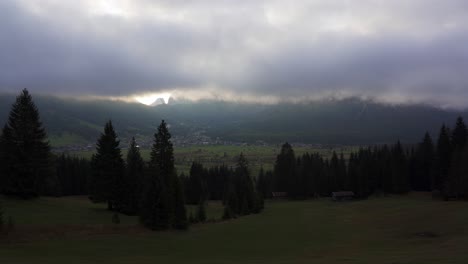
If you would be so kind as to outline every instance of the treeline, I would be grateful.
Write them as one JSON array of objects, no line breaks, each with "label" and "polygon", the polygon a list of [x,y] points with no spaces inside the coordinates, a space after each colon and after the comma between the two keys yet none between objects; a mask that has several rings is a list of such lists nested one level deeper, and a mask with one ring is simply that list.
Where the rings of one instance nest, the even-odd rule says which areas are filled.
[{"label": "treeline", "polygon": [[[130,215],[139,215],[141,223],[152,230],[162,230],[170,228],[181,229],[187,229],[189,222],[202,222],[206,220],[205,203],[208,198],[204,191],[196,199],[194,203],[198,204],[198,212],[196,217],[187,218],[185,193],[188,192],[193,201],[193,193],[190,189],[186,188],[187,180],[184,176],[178,176],[174,164],[173,146],[170,140],[171,136],[165,121],[163,120],[155,133],[149,162],[143,162],[137,143],[133,137],[128,149],[127,158],[123,159],[117,135],[110,120],[106,125],[103,132],[97,142],[96,154],[93,155],[91,162],[91,174],[89,186],[89,198],[95,202],[106,202],[109,210]],[[225,197],[224,202],[225,207],[223,219],[227,219],[243,215],[260,212],[263,208],[263,200],[255,190],[253,181],[249,174],[248,163],[241,153],[237,166],[233,169],[227,169],[231,173],[224,176],[226,187],[220,195]],[[198,165],[194,164],[191,174],[195,175]],[[203,189],[203,182],[198,185]],[[203,171],[203,166],[199,165]]]},{"label": "treeline", "polygon": [[196,162],[192,163],[189,176],[181,175],[181,178],[184,183],[187,200],[187,204],[197,204],[206,200],[222,200],[225,207],[223,217],[225,219],[234,218],[238,216],[261,212],[264,208],[264,196],[257,190],[255,181],[251,176],[249,171],[248,162],[243,154],[241,153],[234,168],[223,165],[210,168],[204,168],[202,164]]},{"label": "treeline", "polygon": [[52,162],[52,166],[54,169],[46,180],[41,192],[42,195],[61,197],[59,196],[87,195],[89,192],[89,184],[92,172],[91,168],[91,164],[88,159],[72,156],[65,154],[53,155]]},{"label": "treeline", "polygon": [[356,197],[365,198],[372,194],[393,193],[406,193],[410,191],[433,191],[435,195],[441,195],[446,199],[468,199],[468,132],[461,116],[457,121],[453,130],[443,125],[435,145],[427,132],[419,144],[411,146],[403,146],[399,141],[395,144],[363,148],[349,154],[349,158],[345,159],[344,155],[333,152],[331,159],[326,159],[317,153],[311,154],[307,153],[298,157],[295,156],[293,148],[287,143],[283,145],[281,151],[276,160],[274,170],[265,173],[262,169],[257,178],[258,191],[267,198],[271,198],[272,192],[287,192],[288,197],[296,199],[303,199],[321,196],[330,196],[333,191],[353,191]]},{"label": "treeline", "polygon": [[[122,155],[120,143],[111,121],[107,122],[103,131],[96,144],[96,152],[90,161],[63,155],[55,157],[51,152],[45,129],[40,121],[39,112],[28,91],[24,89],[13,104],[8,121],[5,125],[0,136],[0,193],[7,195],[28,199],[43,195],[75,195],[87,193],[92,201],[106,203],[109,210],[130,215],[138,215],[142,224],[150,229],[159,230],[172,228],[185,230],[189,225],[185,204],[185,188],[183,183],[185,179],[178,176],[174,164],[173,146],[171,142],[171,135],[163,119],[155,134],[149,162],[144,162],[140,154],[138,145],[133,137],[125,161]],[[219,196],[225,197],[225,219],[260,212],[263,207],[263,202],[255,191],[253,180],[249,174],[248,165],[243,155],[240,155],[238,164],[227,178],[226,188]],[[199,196],[199,212],[196,221],[204,221],[205,196]],[[118,214],[114,218],[118,223]]]},{"label": "treeline", "polygon": [[60,196],[65,195],[77,195],[87,193],[87,181],[90,174],[90,166],[89,161],[82,159],[62,155],[57,157],[51,153],[45,130],[40,120],[38,110],[33,101],[29,92],[25,89],[16,99],[12,107],[7,121],[2,130],[0,137],[0,193],[20,197],[26,199],[36,197],[41,194],[46,195]]},{"label": "treeline", "polygon": [[280,153],[277,158],[273,171],[264,173],[262,169],[257,179],[259,191],[271,199],[271,192],[286,192],[289,198],[298,199],[304,199],[322,196],[330,196],[333,191],[353,191],[356,197],[364,198],[375,192],[398,193],[404,193],[410,191],[406,156],[402,146],[399,142],[394,145],[371,148],[363,148],[351,154],[347,160],[343,154],[333,153],[331,159],[326,159],[317,153],[312,154],[306,153],[298,157],[295,156],[293,148],[287,143],[283,145]]},{"label": "treeline", "polygon": [[353,191],[357,197],[364,198],[376,193],[405,193],[412,190],[439,193],[447,199],[468,199],[468,131],[461,117],[452,129],[443,125],[435,143],[427,132],[419,144],[406,146],[398,142],[394,144],[362,148],[346,156],[334,152],[329,159],[315,153],[296,156],[291,145],[287,143],[282,146],[272,171],[261,170],[257,178],[250,175],[246,158],[241,154],[236,165],[232,168],[224,165],[207,168],[196,162],[192,164],[189,175],[178,175],[174,165],[173,145],[167,125],[163,120],[155,133],[149,162],[143,161],[136,140],[131,140],[127,157],[123,157],[117,135],[111,121],[107,123],[97,142],[96,152],[90,161],[65,155],[56,156],[51,153],[44,127],[40,121],[39,112],[26,88],[16,99],[11,109],[8,121],[3,128],[0,137],[0,193],[26,199],[44,195],[77,195],[88,194],[92,202],[107,202],[108,209],[119,213],[139,215],[142,223],[152,229],[187,228],[188,222],[185,203],[198,205],[197,221],[203,221],[205,200],[222,200],[225,206],[224,219],[252,213],[259,213],[263,208],[263,199],[272,197],[272,192],[287,193],[288,198],[301,199],[322,196],[330,196],[333,191]]}]

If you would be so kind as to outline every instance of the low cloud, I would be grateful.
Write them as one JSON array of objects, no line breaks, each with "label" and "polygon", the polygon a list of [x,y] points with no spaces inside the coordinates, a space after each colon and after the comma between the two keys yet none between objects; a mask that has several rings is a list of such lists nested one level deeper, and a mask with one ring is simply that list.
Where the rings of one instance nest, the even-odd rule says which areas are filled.
[{"label": "low cloud", "polygon": [[388,102],[422,102],[447,107],[468,107],[468,101],[468,20],[468,1],[414,0],[379,1],[375,0],[351,1],[340,0],[326,1],[236,1],[203,0],[199,1],[120,1],[6,0],[0,2],[0,91],[11,92],[27,87],[33,92],[75,96],[122,97],[145,93],[171,92],[180,97],[199,98],[214,98],[272,102],[279,100],[296,100],[356,96]]}]

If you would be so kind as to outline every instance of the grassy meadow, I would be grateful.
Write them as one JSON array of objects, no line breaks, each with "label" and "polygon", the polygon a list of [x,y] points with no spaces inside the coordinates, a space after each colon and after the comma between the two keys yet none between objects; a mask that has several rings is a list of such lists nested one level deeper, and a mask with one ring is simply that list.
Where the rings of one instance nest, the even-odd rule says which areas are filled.
[{"label": "grassy meadow", "polygon": [[[205,264],[242,263],[332,263],[402,263],[465,263],[468,258],[468,202],[445,202],[432,200],[429,194],[417,194],[394,196],[342,203],[335,203],[327,199],[303,201],[268,201],[264,213],[227,221],[192,225],[188,232],[169,231],[153,233],[138,226],[136,217],[121,216],[121,225],[111,224],[112,213],[105,210],[104,205],[90,203],[85,197],[51,198],[42,198],[32,201],[3,200],[6,213],[14,218],[15,228],[9,239],[0,242],[0,263],[201,263]],[[221,217],[222,208],[219,203],[212,202],[207,207],[208,219]]]},{"label": "grassy meadow", "polygon": [[[180,147],[178,146],[174,147],[175,164],[178,172],[188,174],[191,165],[193,161],[201,162],[204,166],[209,167],[225,164],[229,166],[235,165],[237,157],[241,152],[245,155],[249,162],[249,166],[252,174],[257,175],[261,167],[267,170],[273,169],[275,160],[281,149],[281,145],[258,146],[252,145],[195,145],[191,146]],[[293,146],[296,156],[299,156],[307,152],[312,153],[320,153],[324,158],[330,158],[333,152],[342,153],[347,157],[353,151],[357,150],[357,147],[351,147],[345,146],[337,148]],[[92,151],[84,151],[82,152],[74,152],[69,154],[90,159],[94,152]],[[150,149],[141,149],[142,156],[145,160],[149,160],[150,156]],[[122,154],[126,155],[126,149],[124,149]]]}]

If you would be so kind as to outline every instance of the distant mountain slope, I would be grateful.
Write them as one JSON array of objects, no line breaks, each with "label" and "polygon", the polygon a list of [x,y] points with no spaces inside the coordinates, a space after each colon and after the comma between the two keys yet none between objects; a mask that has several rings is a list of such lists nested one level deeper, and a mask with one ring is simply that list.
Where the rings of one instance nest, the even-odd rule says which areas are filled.
[{"label": "distant mountain slope", "polygon": [[[466,112],[449,111],[423,105],[405,105],[393,106],[355,99],[323,101],[297,104],[287,103],[272,105],[262,105],[215,101],[185,102],[177,102],[150,107],[139,104],[133,104],[110,101],[81,101],[51,97],[35,96],[34,99],[39,108],[43,121],[54,144],[59,145],[93,143],[99,134],[103,125],[108,119],[112,119],[121,137],[126,138],[136,135],[143,139],[150,139],[161,119],[166,119],[171,126],[171,131],[175,136],[184,137],[202,134],[214,138],[238,142],[254,142],[259,140],[276,143],[285,141],[324,144],[374,144],[392,142],[400,139],[405,142],[418,142],[426,130],[435,135],[443,122],[452,126],[457,115],[468,116]],[[0,100],[0,124],[5,122],[14,97],[9,95],[1,95]]]}]

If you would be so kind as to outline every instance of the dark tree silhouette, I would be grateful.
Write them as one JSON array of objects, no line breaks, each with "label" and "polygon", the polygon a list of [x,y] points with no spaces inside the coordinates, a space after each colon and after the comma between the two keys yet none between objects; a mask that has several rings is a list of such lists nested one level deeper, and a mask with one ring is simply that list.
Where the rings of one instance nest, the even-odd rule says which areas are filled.
[{"label": "dark tree silhouette", "polygon": [[444,124],[440,130],[439,136],[437,142],[435,154],[435,158],[432,171],[433,175],[433,184],[432,189],[434,190],[443,191],[448,176],[452,153],[452,145],[450,137],[450,131]]},{"label": "dark tree silhouette", "polygon": [[151,153],[151,159],[149,163],[149,173],[147,177],[146,190],[142,199],[142,206],[140,215],[140,219],[143,224],[149,228],[156,230],[166,229],[180,225],[180,221],[187,220],[185,206],[183,203],[182,188],[179,184],[174,165],[173,146],[170,140],[171,136],[168,130],[166,122],[163,120],[158,128],[158,130],[154,137],[154,141]]},{"label": "dark tree silhouette", "polygon": [[55,162],[56,172],[56,182],[50,182],[48,185],[48,189],[46,194],[54,196],[83,195],[88,194],[88,181],[91,177],[91,165],[89,160],[82,158],[74,157],[64,154],[62,154],[56,158]]},{"label": "dark tree silhouette", "polygon": [[108,121],[105,125],[104,131],[98,140],[96,146],[96,154],[93,155],[92,160],[92,166],[91,199],[96,202],[108,202],[108,210],[122,210],[122,200],[124,196],[123,175],[124,177],[124,163],[119,145],[119,141],[111,121]]},{"label": "dark tree silhouette", "polygon": [[428,132],[426,132],[422,142],[418,144],[416,151],[413,155],[411,161],[411,184],[412,190],[421,191],[430,191],[432,186],[431,181],[431,175],[433,172],[434,152],[434,148],[432,140]]},{"label": "dark tree silhouette", "polygon": [[455,127],[452,133],[452,146],[454,151],[461,151],[465,146],[467,141],[468,131],[467,133],[467,128],[462,118],[463,117],[458,117],[456,123]]},{"label": "dark tree silhouette", "polygon": [[256,188],[257,192],[261,195],[262,199],[265,198],[271,198],[272,193],[273,189],[272,182],[273,184],[273,175],[271,171],[265,172],[263,168],[264,167],[261,167],[256,183]]},{"label": "dark tree silhouette", "polygon": [[0,202],[0,237],[2,234],[2,232],[4,229],[5,224],[4,219],[4,214],[3,207],[1,201]]},{"label": "dark tree silhouette", "polygon": [[289,143],[286,143],[282,146],[280,154],[277,157],[275,164],[274,170],[275,180],[275,191],[285,191],[289,192],[294,190],[295,185],[294,185],[296,174],[296,161],[294,151]]},{"label": "dark tree silhouette", "polygon": [[409,179],[409,170],[408,172],[409,167],[407,161],[403,148],[399,140],[392,150],[391,165],[392,191],[392,192],[397,193],[405,193],[410,190]]},{"label": "dark tree silhouette", "polygon": [[190,169],[190,172],[187,184],[187,203],[194,205],[198,203],[202,199],[206,199],[207,194],[205,179],[208,173],[204,168],[203,165],[197,162],[193,162]]},{"label": "dark tree silhouette", "polygon": [[241,153],[238,158],[234,173],[230,177],[224,202],[225,208],[223,218],[227,219],[243,215],[247,215],[253,213],[258,213],[262,208],[262,203],[256,190],[252,179],[249,172],[248,162],[243,154]]},{"label": "dark tree silhouette", "polygon": [[144,162],[142,158],[136,141],[134,137],[133,137],[130,143],[126,159],[126,171],[125,176],[123,181],[125,188],[122,208],[123,206],[122,212],[128,214],[133,215],[137,213],[142,189],[143,176],[144,170]]},{"label": "dark tree silhouette", "polygon": [[444,183],[443,193],[446,198],[451,198],[455,197],[459,199],[464,198],[468,198],[468,153],[467,138],[468,134],[466,126],[462,118],[458,117],[455,127],[452,133],[452,150],[450,163],[447,177]]},{"label": "dark tree silhouette", "polygon": [[163,177],[159,171],[158,167],[154,167],[149,171],[145,181],[143,194],[140,207],[140,222],[145,226],[153,230],[162,230],[170,228],[169,209],[170,205],[167,190],[162,179]]},{"label": "dark tree silhouette", "polygon": [[176,177],[174,177],[174,182],[175,180],[174,186],[175,202],[173,227],[176,229],[184,230],[188,228],[188,222],[184,196],[183,187],[181,181]]},{"label": "dark tree silhouette", "polygon": [[206,210],[205,201],[201,199],[197,207],[197,212],[196,217],[198,222],[205,222],[207,218],[206,214]]},{"label": "dark tree silhouette", "polygon": [[223,215],[223,219],[228,219],[235,218],[239,215],[237,213],[239,210],[239,198],[237,195],[234,184],[231,181],[228,185],[226,194],[225,195],[225,199],[224,203],[225,205]]},{"label": "dark tree silhouette", "polygon": [[30,95],[27,89],[24,89],[13,104],[7,122],[3,128],[0,138],[0,181],[3,186],[1,191],[8,195],[15,195],[25,199],[35,197],[39,195],[46,179],[52,175],[53,171],[51,160],[51,153],[45,130],[40,120],[39,112]]}]

